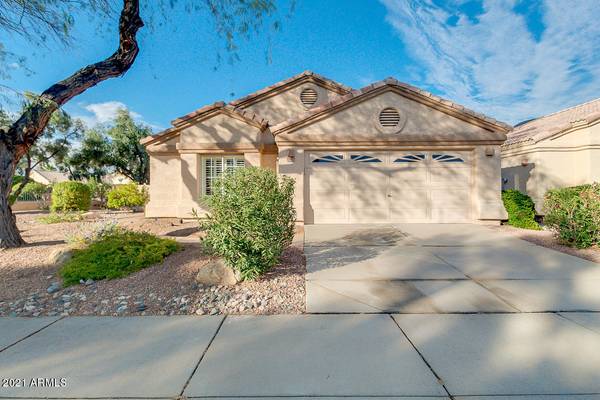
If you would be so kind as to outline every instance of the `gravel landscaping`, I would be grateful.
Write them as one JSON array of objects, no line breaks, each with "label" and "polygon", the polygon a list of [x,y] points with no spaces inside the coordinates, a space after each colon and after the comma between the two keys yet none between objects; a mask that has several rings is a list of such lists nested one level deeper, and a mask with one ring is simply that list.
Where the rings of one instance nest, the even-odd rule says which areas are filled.
[{"label": "gravel landscaping", "polygon": [[[207,264],[210,258],[201,252],[196,222],[183,222],[177,219],[145,219],[142,213],[118,213],[98,212],[90,219],[78,222],[44,225],[36,220],[45,213],[37,212],[16,213],[18,224],[28,245],[18,249],[0,250],[0,316],[105,315],[245,314],[296,314],[305,312],[305,294],[304,281],[305,267],[304,258],[301,246],[292,246],[285,251],[281,263],[257,280],[240,283],[234,286],[204,286],[196,284],[195,279],[198,270]],[[50,254],[57,249],[66,247],[66,238],[75,234],[86,234],[102,223],[113,220],[125,228],[153,233],[157,235],[175,238],[183,244],[182,250],[166,258],[164,262],[145,269],[121,279],[94,282],[90,281],[62,289],[57,267],[48,262]]]},{"label": "gravel landscaping", "polygon": [[528,241],[537,245],[545,247],[584,259],[598,263],[600,263],[600,249],[596,247],[585,249],[579,249],[560,244],[554,235],[552,231],[545,229],[539,231],[516,228],[509,225],[503,225],[499,226],[492,226],[491,228],[512,234],[521,239]]}]

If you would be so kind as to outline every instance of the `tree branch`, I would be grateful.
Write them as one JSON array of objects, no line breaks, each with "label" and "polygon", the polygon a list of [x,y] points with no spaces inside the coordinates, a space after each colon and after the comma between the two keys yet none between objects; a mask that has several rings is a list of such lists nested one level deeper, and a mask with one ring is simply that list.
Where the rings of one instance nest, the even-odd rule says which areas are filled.
[{"label": "tree branch", "polygon": [[0,139],[5,143],[6,147],[14,152],[14,160],[15,164],[29,149],[43,132],[53,112],[77,95],[107,79],[122,75],[131,67],[139,51],[136,35],[139,29],[144,25],[139,14],[139,0],[123,0],[123,6],[119,22],[119,46],[116,52],[106,59],[97,63],[84,67],[66,79],[53,85],[41,94],[11,127],[4,135],[0,135]]}]

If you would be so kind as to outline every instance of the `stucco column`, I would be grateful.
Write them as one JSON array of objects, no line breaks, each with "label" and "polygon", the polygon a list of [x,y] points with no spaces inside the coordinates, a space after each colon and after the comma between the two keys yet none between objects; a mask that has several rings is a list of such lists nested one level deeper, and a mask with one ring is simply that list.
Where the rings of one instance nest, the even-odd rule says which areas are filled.
[{"label": "stucco column", "polygon": [[181,161],[181,187],[177,209],[177,216],[180,218],[193,218],[192,211],[194,209],[198,210],[200,207],[199,201],[200,193],[200,185],[198,180],[202,175],[200,170],[199,161],[200,157],[199,154],[191,153],[180,153]]},{"label": "stucco column", "polygon": [[280,148],[279,151],[278,174],[288,176],[295,180],[294,205],[296,209],[297,217],[296,216],[298,222],[304,222],[304,198],[305,194],[304,181],[304,150],[296,148]]},{"label": "stucco column", "polygon": [[477,146],[474,152],[475,166],[475,215],[474,217],[482,222],[493,222],[508,218],[501,198],[501,184],[502,180],[501,173],[501,165],[500,146],[496,145]]}]

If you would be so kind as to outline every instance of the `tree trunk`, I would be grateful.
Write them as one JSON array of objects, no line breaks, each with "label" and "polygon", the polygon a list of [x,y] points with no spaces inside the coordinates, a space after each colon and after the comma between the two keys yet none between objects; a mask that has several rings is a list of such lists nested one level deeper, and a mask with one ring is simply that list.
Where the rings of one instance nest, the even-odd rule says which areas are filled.
[{"label": "tree trunk", "polygon": [[13,194],[15,201],[20,195],[25,186],[29,183],[31,171],[32,170],[31,163],[31,158],[29,153],[26,154],[27,160],[27,166],[25,169],[25,173],[23,179]]},{"label": "tree trunk", "polygon": [[22,157],[42,134],[52,114],[71,99],[104,80],[122,75],[131,67],[139,51],[136,34],[144,24],[139,15],[139,0],[123,0],[123,6],[119,21],[119,46],[116,52],[106,59],[97,63],[86,66],[64,80],[53,85],[41,94],[23,113],[20,117],[6,132],[0,131],[0,188],[2,192],[0,199],[0,248],[20,246],[24,243],[16,226],[15,219],[9,204],[8,199],[16,165]]},{"label": "tree trunk", "polygon": [[17,247],[25,244],[16,225],[16,219],[9,203],[9,199],[14,172],[14,167],[13,160],[14,156],[9,149],[0,141],[0,248]]}]

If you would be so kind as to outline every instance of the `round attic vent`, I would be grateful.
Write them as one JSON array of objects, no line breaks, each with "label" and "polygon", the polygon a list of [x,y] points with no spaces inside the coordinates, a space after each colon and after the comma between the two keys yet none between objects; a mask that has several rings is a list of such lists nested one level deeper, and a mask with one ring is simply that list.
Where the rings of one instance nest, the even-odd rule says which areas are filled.
[{"label": "round attic vent", "polygon": [[300,99],[304,106],[308,107],[312,106],[316,103],[318,95],[316,91],[317,90],[315,90],[311,88],[306,88],[304,89],[303,89],[300,95]]},{"label": "round attic vent", "polygon": [[394,108],[389,107],[382,110],[379,115],[379,122],[382,127],[387,128],[397,128],[400,123],[401,118],[399,112]]}]

